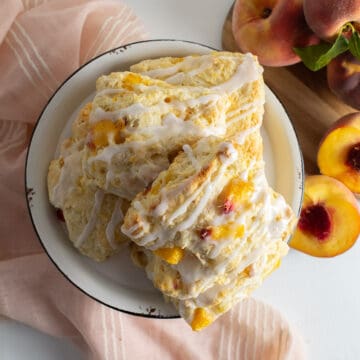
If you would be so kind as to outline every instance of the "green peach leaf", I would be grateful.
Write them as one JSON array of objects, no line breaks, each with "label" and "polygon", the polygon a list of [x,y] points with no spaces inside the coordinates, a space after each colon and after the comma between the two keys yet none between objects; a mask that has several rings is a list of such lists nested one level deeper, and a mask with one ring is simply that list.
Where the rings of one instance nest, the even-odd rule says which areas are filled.
[{"label": "green peach leaf", "polygon": [[360,59],[360,37],[358,32],[353,32],[353,33],[349,41],[349,49],[353,56],[359,59]]},{"label": "green peach leaf", "polygon": [[333,44],[324,42],[314,45],[302,48],[294,48],[295,53],[300,57],[306,67],[313,71],[317,71],[324,67],[333,59],[342,53],[349,49],[349,42],[341,33]]}]

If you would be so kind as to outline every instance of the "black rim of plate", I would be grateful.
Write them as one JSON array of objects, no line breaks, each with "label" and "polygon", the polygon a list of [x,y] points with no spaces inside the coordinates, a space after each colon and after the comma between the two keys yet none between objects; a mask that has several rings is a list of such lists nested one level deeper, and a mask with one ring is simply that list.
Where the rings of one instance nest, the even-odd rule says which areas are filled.
[{"label": "black rim of plate", "polygon": [[[146,313],[135,312],[123,309],[107,303],[99,299],[85,290],[78,284],[75,283],[59,266],[49,253],[39,234],[33,218],[29,199],[27,195],[28,186],[27,181],[27,170],[30,151],[37,127],[38,126],[45,111],[54,98],[60,90],[66,83],[86,66],[104,55],[118,51],[125,52],[128,47],[142,43],[157,42],[177,42],[198,45],[205,48],[216,51],[220,51],[218,49],[198,42],[188,40],[174,39],[152,39],[150,40],[146,40],[129,43],[109,50],[94,57],[82,65],[69,75],[58,87],[46,103],[36,121],[31,134],[25,161],[24,181],[25,187],[25,194],[28,211],[33,228],[42,247],[48,257],[62,275],[74,286],[92,299],[112,309],[128,314],[141,317],[160,319],[177,319],[181,317],[178,315],[171,315],[167,316],[154,314],[149,311]],[[302,180],[301,189],[301,199],[298,211],[298,215],[300,214],[302,199],[303,199],[304,177],[304,163],[302,153],[300,148],[297,134],[291,121],[289,121],[297,142],[298,151],[300,155],[301,165],[301,176]],[[288,116],[283,105],[274,93],[274,95],[281,104],[287,116]]]}]

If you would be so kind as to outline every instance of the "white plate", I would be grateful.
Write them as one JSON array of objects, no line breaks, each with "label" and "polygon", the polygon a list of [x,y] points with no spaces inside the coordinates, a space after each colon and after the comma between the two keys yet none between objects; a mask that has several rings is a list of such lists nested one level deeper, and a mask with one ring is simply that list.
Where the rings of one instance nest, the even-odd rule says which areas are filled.
[{"label": "white plate", "polygon": [[[72,246],[55,214],[54,208],[49,204],[46,181],[48,166],[55,154],[60,135],[68,135],[68,124],[73,118],[79,107],[95,90],[95,81],[101,75],[116,71],[128,70],[131,65],[144,59],[166,56],[185,56],[191,54],[205,54],[212,50],[207,46],[187,41],[173,40],[154,40],[135,43],[110,51],[94,59],[80,68],[63,83],[49,101],[41,114],[34,130],[27,155],[26,168],[26,187],[29,211],[36,232],[45,250],[58,269],[76,286],[93,298],[113,308],[132,314],[153,317],[178,317],[177,311],[170,305],[165,303],[160,293],[154,288],[141,269],[136,268],[131,262],[126,249],[119,254],[100,264],[94,262],[78,253]],[[284,196],[297,214],[300,210],[302,199],[304,174],[302,157],[297,139],[290,121],[282,106],[270,89],[266,88],[265,118],[262,132],[264,139],[264,154],[268,179],[273,188]]]}]

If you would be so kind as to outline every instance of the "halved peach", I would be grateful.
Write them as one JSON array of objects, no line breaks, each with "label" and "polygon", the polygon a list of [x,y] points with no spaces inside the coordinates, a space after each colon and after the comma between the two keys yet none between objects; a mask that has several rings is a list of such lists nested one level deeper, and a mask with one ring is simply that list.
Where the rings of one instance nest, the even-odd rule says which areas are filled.
[{"label": "halved peach", "polygon": [[346,186],[336,179],[323,175],[308,176],[305,181],[304,198],[300,218],[294,235],[289,245],[293,248],[313,256],[322,257],[330,257],[338,255],[349,249],[356,241],[360,233],[360,213],[356,199],[354,195]]},{"label": "halved peach", "polygon": [[325,175],[331,176],[343,182],[349,189],[355,193],[360,193],[360,112],[356,112],[345,116],[336,121],[325,135],[320,143],[317,159],[318,165],[321,173]]}]

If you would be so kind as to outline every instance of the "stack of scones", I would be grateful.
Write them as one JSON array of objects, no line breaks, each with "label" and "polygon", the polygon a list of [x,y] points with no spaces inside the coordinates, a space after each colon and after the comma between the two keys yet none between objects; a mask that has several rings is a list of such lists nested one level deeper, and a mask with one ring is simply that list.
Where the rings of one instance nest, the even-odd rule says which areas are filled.
[{"label": "stack of scones", "polygon": [[121,244],[128,243],[135,263],[145,269],[147,275],[168,301],[172,302],[193,330],[199,330],[209,325],[219,316],[260,286],[264,278],[280,265],[281,259],[288,251],[287,240],[295,224],[295,216],[283,197],[270,188],[266,180],[260,131],[264,110],[264,85],[261,66],[251,54],[214,52],[206,55],[178,58],[170,57],[146,60],[132,66],[129,71],[113,73],[99,77],[96,84],[96,96],[80,112],[72,127],[72,135],[62,143],[58,158],[50,163],[48,177],[49,200],[63,215],[70,240],[81,253],[101,262],[118,251]]}]

